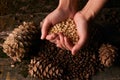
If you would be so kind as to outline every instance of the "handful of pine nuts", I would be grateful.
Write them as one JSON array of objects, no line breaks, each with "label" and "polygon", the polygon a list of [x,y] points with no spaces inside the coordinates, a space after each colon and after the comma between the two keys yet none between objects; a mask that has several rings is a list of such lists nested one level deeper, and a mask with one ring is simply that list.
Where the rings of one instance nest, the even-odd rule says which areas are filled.
[{"label": "handful of pine nuts", "polygon": [[66,21],[62,21],[62,22],[56,24],[52,27],[51,28],[49,31],[49,34],[54,33],[61,33],[59,32],[63,33],[63,35],[70,39],[70,40],[73,44],[77,44],[75,43],[78,42],[79,38],[79,35],[78,37],[76,26],[73,20],[71,19],[67,19]]}]

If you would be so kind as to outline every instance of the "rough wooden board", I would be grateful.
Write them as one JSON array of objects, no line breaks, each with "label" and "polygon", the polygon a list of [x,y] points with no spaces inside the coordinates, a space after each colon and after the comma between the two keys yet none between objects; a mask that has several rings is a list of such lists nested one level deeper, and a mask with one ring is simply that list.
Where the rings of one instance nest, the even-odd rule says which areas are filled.
[{"label": "rough wooden board", "polygon": [[38,79],[30,77],[31,76],[23,77],[21,74],[20,75],[18,70],[20,69],[13,67],[11,67],[11,63],[13,62],[11,59],[7,58],[0,58],[0,80],[38,80]]},{"label": "rough wooden board", "polygon": [[104,72],[100,72],[94,76],[93,76],[92,80],[120,80],[120,66],[113,66],[109,68],[106,68]]}]

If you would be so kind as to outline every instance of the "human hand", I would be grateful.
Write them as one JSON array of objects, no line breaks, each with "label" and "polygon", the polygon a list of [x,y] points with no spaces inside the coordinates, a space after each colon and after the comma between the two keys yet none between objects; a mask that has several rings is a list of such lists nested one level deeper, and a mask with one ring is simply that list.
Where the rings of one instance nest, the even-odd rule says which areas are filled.
[{"label": "human hand", "polygon": [[[57,9],[59,8],[56,9],[47,16],[44,20],[43,25],[42,23],[41,33],[42,31],[41,39],[46,39],[52,41],[52,38],[53,40],[56,36],[56,34],[52,34],[52,36],[50,39],[48,38],[45,37],[50,35],[48,35],[48,30],[54,25],[57,23],[58,23],[65,20],[65,19],[72,18],[73,18],[73,17],[75,13],[75,11],[70,11],[68,8],[67,10],[61,9]],[[53,37],[53,35],[54,35],[54,36]]]},{"label": "human hand", "polygon": [[[51,14],[46,17],[45,22],[43,25],[42,32],[42,37],[40,38],[44,39],[45,37],[49,40],[54,43],[59,47],[67,49],[71,51],[73,55],[84,45],[87,39],[88,35],[88,21],[92,19],[94,19],[94,18],[101,9],[107,0],[99,0],[93,1],[95,0],[89,0],[85,6],[81,11],[81,12],[77,12],[77,14],[75,10],[74,12],[74,10],[78,9],[76,8],[78,4],[78,0],[59,0],[59,6],[63,8],[61,9],[66,9],[69,11],[63,11],[65,10],[59,11],[60,10],[56,11],[56,10],[51,13]],[[53,34],[49,35],[46,37],[48,30],[50,27],[50,25],[53,25],[60,22],[61,21],[65,21],[63,20],[67,19],[70,18],[74,19],[75,23],[77,27],[77,31],[80,38],[79,39],[78,43],[74,44],[76,45],[71,44],[71,43],[67,37],[62,35],[61,33],[57,34]],[[70,17],[70,13],[74,13],[72,15],[72,17]],[[66,8],[71,8],[69,9]],[[80,13],[82,12],[82,14]]]},{"label": "human hand", "polygon": [[73,46],[71,51],[74,56],[75,54],[75,53],[79,51],[85,44],[87,40],[88,36],[88,21],[85,17],[84,14],[80,13],[82,12],[77,12],[74,17],[74,20],[77,28],[77,32],[79,36],[79,41]]},{"label": "human hand", "polygon": [[[77,29],[77,32],[79,36],[79,41],[74,45],[72,44],[68,38],[61,33],[55,34],[51,36],[59,35],[56,37],[58,38],[54,38],[55,42],[52,43],[54,43],[59,47],[63,49],[66,49],[71,51],[74,56],[76,52],[82,48],[82,47],[85,43],[87,39],[88,29],[87,30],[88,26],[88,22],[85,18],[84,15],[83,15],[79,12],[77,12],[74,17],[74,21],[76,25]],[[50,40],[50,35],[49,38]]]}]

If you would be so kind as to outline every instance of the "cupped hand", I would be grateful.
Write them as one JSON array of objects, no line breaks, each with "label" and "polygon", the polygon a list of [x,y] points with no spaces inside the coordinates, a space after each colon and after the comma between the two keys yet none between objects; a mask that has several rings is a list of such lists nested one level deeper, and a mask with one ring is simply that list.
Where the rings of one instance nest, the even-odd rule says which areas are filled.
[{"label": "cupped hand", "polygon": [[73,16],[75,12],[71,12],[70,10],[58,9],[56,9],[48,15],[44,20],[42,25],[41,32],[42,32],[41,39],[48,39],[48,40],[52,41],[52,39],[54,39],[56,34],[52,34],[52,37],[50,37],[50,40],[49,37],[47,38],[45,37],[50,36],[49,34],[48,36],[48,31],[50,28],[51,27],[56,24],[69,18],[73,18]]},{"label": "cupped hand", "polygon": [[[59,9],[57,9],[55,10],[48,15],[44,20],[41,31],[42,32],[41,39],[46,39],[53,43],[55,43],[57,47],[59,47],[63,49],[70,50],[72,53],[72,55],[75,55],[82,47],[85,43],[87,39],[88,33],[88,27],[87,29],[88,25],[88,21],[85,19],[84,15],[79,12],[75,13],[75,12],[66,11]],[[79,36],[79,41],[74,45],[72,44],[68,38],[61,33],[58,33],[48,34],[48,30],[54,25],[58,23],[67,19],[69,18],[72,18],[73,19],[75,23],[77,28],[77,32]]]},{"label": "cupped hand", "polygon": [[79,36],[79,40],[73,47],[71,51],[74,56],[75,54],[75,53],[79,51],[85,44],[87,40],[88,36],[88,20],[83,16],[85,15],[80,12],[77,12],[74,17],[74,20],[77,28],[77,32]]},{"label": "cupped hand", "polygon": [[74,45],[72,44],[68,38],[61,33],[55,34],[58,35],[57,38],[53,39],[58,41],[55,42],[55,43],[57,46],[63,49],[66,49],[71,51],[73,56],[74,55],[84,46],[84,45],[87,39],[88,35],[88,22],[85,18],[84,15],[83,15],[79,12],[77,12],[74,17],[74,21],[75,23],[77,28],[77,32],[79,36],[79,41]]}]

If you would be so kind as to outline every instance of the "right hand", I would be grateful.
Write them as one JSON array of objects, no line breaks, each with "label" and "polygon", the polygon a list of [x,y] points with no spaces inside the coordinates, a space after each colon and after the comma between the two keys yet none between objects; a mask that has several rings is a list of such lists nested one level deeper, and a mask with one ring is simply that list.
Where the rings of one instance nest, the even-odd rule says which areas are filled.
[{"label": "right hand", "polygon": [[[52,36],[54,37],[52,41],[50,40],[48,40],[56,44],[56,46],[63,49],[70,50],[72,54],[73,55],[74,55],[83,47],[87,40],[88,36],[88,21],[81,12],[77,12],[74,17],[74,21],[76,25],[77,31],[78,36],[79,34],[79,39],[77,43],[75,45],[71,43],[69,39],[61,33],[53,34]],[[50,38],[49,39],[51,38],[48,36],[46,36]]]}]

